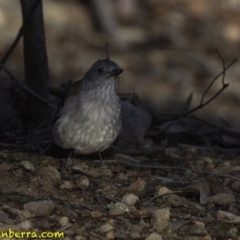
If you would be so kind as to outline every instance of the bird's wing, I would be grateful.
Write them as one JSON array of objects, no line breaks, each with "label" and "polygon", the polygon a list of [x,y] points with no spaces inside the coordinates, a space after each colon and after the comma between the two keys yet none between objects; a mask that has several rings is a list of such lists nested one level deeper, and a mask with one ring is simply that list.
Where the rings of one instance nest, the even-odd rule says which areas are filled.
[{"label": "bird's wing", "polygon": [[59,105],[58,106],[55,116],[54,121],[54,125],[57,120],[59,116],[61,110],[65,103],[70,97],[74,97],[75,96],[81,91],[82,87],[83,83],[82,85],[82,80],[78,80],[80,81],[77,81],[73,83],[67,88],[61,101]]},{"label": "bird's wing", "polygon": [[82,80],[78,80],[80,81],[77,81],[71,84],[66,90],[64,94],[64,96],[62,100],[63,102],[63,106],[65,102],[71,97],[73,97],[77,95],[81,91],[82,87],[83,83],[82,85],[83,81]]}]

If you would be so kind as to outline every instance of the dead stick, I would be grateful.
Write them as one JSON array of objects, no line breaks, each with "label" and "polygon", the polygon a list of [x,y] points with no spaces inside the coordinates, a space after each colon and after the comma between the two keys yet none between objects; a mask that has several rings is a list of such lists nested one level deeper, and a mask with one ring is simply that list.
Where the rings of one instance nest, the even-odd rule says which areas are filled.
[{"label": "dead stick", "polygon": [[[5,64],[8,59],[12,53],[18,43],[23,35],[24,29],[24,22],[23,24],[19,30],[19,31],[14,41],[4,56],[1,61],[2,64]],[[27,20],[30,20],[36,9],[40,1],[41,0],[36,0],[32,6],[32,7],[27,18]],[[3,67],[0,67],[0,72],[2,68]]]},{"label": "dead stick", "polygon": [[7,75],[9,75],[11,79],[15,81],[23,90],[30,94],[43,103],[51,107],[51,108],[55,108],[55,106],[54,105],[49,103],[48,101],[44,99],[39,95],[35,92],[26,86],[23,80],[22,80],[12,73],[1,63],[0,62],[0,67],[5,71]]}]

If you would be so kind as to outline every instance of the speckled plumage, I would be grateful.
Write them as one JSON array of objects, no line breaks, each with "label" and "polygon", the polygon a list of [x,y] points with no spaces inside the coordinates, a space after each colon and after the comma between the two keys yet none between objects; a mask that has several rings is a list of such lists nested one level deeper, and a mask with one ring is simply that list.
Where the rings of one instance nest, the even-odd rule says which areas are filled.
[{"label": "speckled plumage", "polygon": [[53,129],[54,138],[56,143],[63,148],[68,149],[73,149],[81,154],[89,154],[95,152],[100,152],[107,148],[116,138],[119,133],[121,126],[121,102],[116,93],[116,89],[118,82],[118,76],[122,71],[115,62],[106,59],[97,61],[85,75],[83,79],[72,84],[66,92]]}]

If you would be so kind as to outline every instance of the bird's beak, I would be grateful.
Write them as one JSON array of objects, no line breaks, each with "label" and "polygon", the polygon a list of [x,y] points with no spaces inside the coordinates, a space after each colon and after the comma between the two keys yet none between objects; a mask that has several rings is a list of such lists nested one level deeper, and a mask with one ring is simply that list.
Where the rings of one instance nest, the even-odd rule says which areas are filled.
[{"label": "bird's beak", "polygon": [[116,68],[112,70],[111,73],[112,76],[116,76],[122,73],[123,71],[124,70],[120,68]]}]

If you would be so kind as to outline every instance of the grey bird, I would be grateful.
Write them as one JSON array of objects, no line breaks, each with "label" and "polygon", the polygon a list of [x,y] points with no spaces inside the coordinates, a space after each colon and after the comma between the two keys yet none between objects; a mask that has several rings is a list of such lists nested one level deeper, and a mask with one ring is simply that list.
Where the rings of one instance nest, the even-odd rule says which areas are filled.
[{"label": "grey bird", "polygon": [[[121,101],[117,95],[116,90],[118,84],[119,76],[123,71],[116,63],[108,59],[96,61],[85,75],[82,80],[72,83],[65,93],[63,100],[57,114],[55,123],[53,129],[53,133],[56,144],[65,149],[73,150],[81,154],[90,154],[96,152],[101,152],[110,146],[117,137],[121,128]],[[70,157],[66,164],[68,168],[71,164]]]}]

